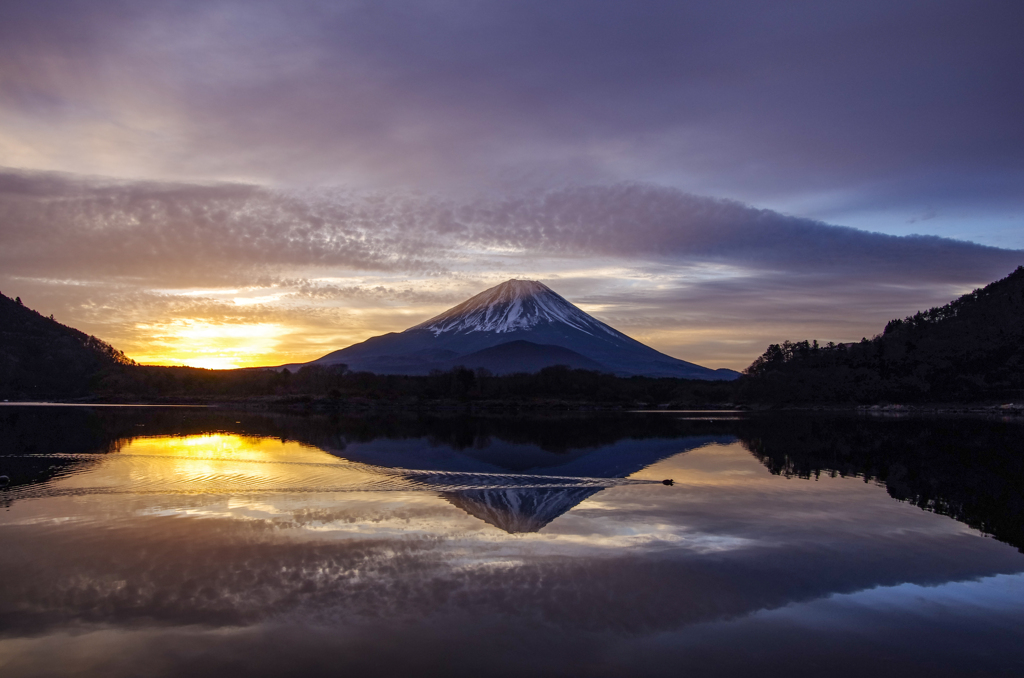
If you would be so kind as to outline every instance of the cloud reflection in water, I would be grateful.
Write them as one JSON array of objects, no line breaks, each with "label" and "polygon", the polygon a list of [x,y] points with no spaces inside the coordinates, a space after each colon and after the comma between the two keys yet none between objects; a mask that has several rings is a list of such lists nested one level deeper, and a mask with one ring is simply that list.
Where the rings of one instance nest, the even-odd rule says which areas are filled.
[{"label": "cloud reflection in water", "polygon": [[[568,470],[609,468],[633,458],[631,449],[657,450],[653,459],[637,458],[629,478],[654,482],[610,487],[491,487],[459,490],[441,484],[426,492],[392,463],[417,446],[382,445],[379,457],[393,466],[371,465],[373,439],[347,445],[353,458],[267,437],[138,438],[81,471],[46,483],[51,490],[165,482],[164,489],[178,482],[195,491],[108,494],[61,494],[14,500],[0,522],[0,572],[8,586],[0,599],[0,662],[18,676],[55,667],[50,654],[86,672],[210,675],[233,668],[253,675],[363,671],[557,675],[591,665],[596,673],[626,671],[675,674],[683,651],[699,666],[725,656],[724,666],[747,670],[757,651],[777,656],[777,647],[760,642],[800,634],[824,644],[848,646],[840,640],[851,627],[867,648],[885,648],[890,641],[871,629],[894,623],[886,606],[900,598],[905,622],[901,634],[913,641],[925,627],[954,640],[971,607],[991,608],[985,597],[958,602],[945,593],[979,579],[978,588],[1018,595],[1022,557],[1013,550],[953,520],[895,502],[875,483],[823,476],[815,482],[774,476],[742,444],[708,441],[707,435],[645,441],[628,438],[554,457],[551,464],[517,469],[520,473],[490,474],[550,476],[554,482]],[[429,478],[459,476],[452,468],[476,465],[467,475],[486,477],[487,447],[461,460],[445,446],[419,450]],[[387,491],[265,492],[260,488],[320,483],[326,474],[340,474],[355,488],[371,477],[407,484]],[[198,489],[203,483],[249,485],[250,492],[228,493]],[[945,621],[926,621],[934,604],[954,611]],[[1012,609],[992,609],[991,619],[1015,620]],[[991,621],[963,624],[1001,636]],[[831,614],[835,624],[823,627],[813,620]],[[742,643],[750,652],[725,651]]]}]

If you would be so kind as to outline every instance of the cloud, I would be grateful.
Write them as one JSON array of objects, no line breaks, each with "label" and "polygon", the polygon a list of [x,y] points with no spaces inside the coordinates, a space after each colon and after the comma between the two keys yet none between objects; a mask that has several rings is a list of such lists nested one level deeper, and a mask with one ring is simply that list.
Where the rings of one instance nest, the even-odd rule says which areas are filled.
[{"label": "cloud", "polygon": [[[198,515],[176,520],[146,514],[115,531],[75,525],[41,532],[30,525],[10,525],[4,531],[9,550],[0,560],[6,578],[19,584],[0,604],[4,639],[40,635],[82,625],[247,627],[293,619],[316,626],[366,627],[385,619],[398,626],[428,619],[472,626],[482,620],[504,618],[516,625],[542,624],[569,633],[651,634],[726,619],[836,594],[911,582],[925,585],[1014,571],[1016,553],[1003,545],[964,534],[919,512],[895,522],[884,492],[875,502],[857,495],[859,485],[839,489],[824,503],[798,497],[786,510],[798,511],[810,500],[823,516],[766,532],[762,523],[750,519],[751,506],[765,499],[733,484],[694,483],[688,500],[652,504],[649,498],[619,492],[612,511],[599,501],[580,507],[547,530],[548,540],[534,540],[532,548],[507,547],[489,526],[434,496],[405,497],[402,508],[373,500],[319,504],[304,522],[301,501],[271,518],[250,516],[246,521],[224,516],[224,501],[199,494],[176,504]],[[849,516],[853,507],[877,520],[869,531],[851,519],[847,529],[832,527],[830,542],[819,541],[828,516]],[[913,521],[898,558],[879,535]],[[705,535],[739,543],[736,547],[701,549],[694,544]],[[622,533],[643,524],[664,538],[643,542]],[[69,530],[77,535],[75,560],[65,558]],[[776,492],[775,479],[763,491]]]},{"label": "cloud", "polygon": [[412,191],[284,190],[245,184],[194,184],[127,181],[9,170],[0,173],[0,289],[24,297],[31,306],[103,338],[145,361],[182,361],[190,351],[209,350],[185,339],[198,326],[225,335],[213,343],[227,347],[240,324],[253,323],[276,327],[258,355],[231,357],[231,364],[271,364],[307,360],[386,331],[401,331],[510,276],[540,279],[599,318],[668,353],[708,365],[742,368],[770,342],[806,336],[845,342],[876,333],[887,320],[949,301],[959,294],[1003,276],[1024,262],[1024,253],[931,236],[892,236],[846,228],[659,186],[633,183],[584,186],[460,198]]},{"label": "cloud", "polygon": [[931,236],[892,236],[825,224],[743,205],[738,202],[691,195],[674,189],[632,184],[557,190],[520,200],[509,200],[467,208],[464,219],[475,227],[471,232],[476,238],[527,250],[647,257],[671,260],[709,261],[758,270],[786,271],[794,275],[826,271],[878,281],[923,280],[963,281],[975,279],[984,271],[1004,270],[1021,260],[1021,253]]},{"label": "cloud", "polygon": [[378,189],[417,186],[453,192],[640,180],[775,206],[814,203],[819,211],[885,208],[917,214],[926,206],[970,205],[975,211],[1020,211],[1024,184],[1024,136],[1018,123],[1024,112],[1024,96],[1014,76],[1022,67],[1017,31],[1024,9],[1012,3],[860,3],[848,6],[805,4],[784,9],[752,1],[714,4],[665,2],[594,7],[590,2],[522,2],[506,5],[453,2],[157,2],[144,5],[119,1],[5,3],[0,19],[0,62],[3,66],[0,147],[8,165],[184,181],[252,179],[260,183],[349,185]]},{"label": "cloud", "polygon": [[9,274],[122,277],[192,284],[229,275],[245,277],[299,267],[347,269],[425,274],[460,268],[474,269],[469,257],[505,256],[606,257],[672,262],[709,262],[752,271],[784,271],[792,275],[827,273],[876,282],[972,282],[988,280],[1020,263],[1020,252],[930,236],[890,236],[831,225],[662,187],[635,184],[577,187],[460,201],[409,193],[355,193],[347,191],[286,192],[249,185],[202,185],[104,182],[72,179],[56,175],[8,172],[0,176],[0,211],[4,252],[0,259]]},{"label": "cloud", "polygon": [[37,182],[24,174],[12,174],[0,179],[0,216],[3,220],[4,264],[10,273],[74,276],[134,277],[141,280],[200,283],[204,281],[267,275],[259,266],[329,266],[381,270],[422,270],[429,265],[419,253],[436,249],[421,239],[429,232],[401,222],[409,216],[388,201],[309,200],[249,185],[198,185],[83,181],[50,175]]}]

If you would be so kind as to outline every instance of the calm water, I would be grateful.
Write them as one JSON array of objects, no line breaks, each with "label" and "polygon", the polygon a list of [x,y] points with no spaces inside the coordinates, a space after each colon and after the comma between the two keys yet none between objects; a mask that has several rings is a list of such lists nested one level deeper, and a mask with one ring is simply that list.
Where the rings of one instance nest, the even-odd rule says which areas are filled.
[{"label": "calm water", "polygon": [[1003,421],[839,418],[758,418],[680,413],[537,419],[402,417],[328,419],[181,409],[0,407],[0,471],[12,480],[0,494],[0,676],[558,675],[1021,676],[1024,668],[1024,424]]}]

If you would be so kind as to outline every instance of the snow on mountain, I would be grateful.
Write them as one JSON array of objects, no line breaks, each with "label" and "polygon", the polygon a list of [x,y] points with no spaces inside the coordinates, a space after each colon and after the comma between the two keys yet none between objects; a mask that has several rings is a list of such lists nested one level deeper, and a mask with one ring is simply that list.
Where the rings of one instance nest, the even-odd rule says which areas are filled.
[{"label": "snow on mountain", "polygon": [[451,332],[489,332],[504,333],[529,329],[543,322],[563,323],[588,334],[602,333],[617,334],[613,329],[591,317],[540,282],[513,279],[485,291],[410,330],[428,330],[436,336]]},{"label": "snow on mountain", "polygon": [[[654,438],[626,437],[593,447],[582,441],[579,447],[550,452],[535,444],[508,441],[487,435],[468,449],[447,448],[428,438],[412,438],[381,444],[347,444],[337,449],[325,448],[332,454],[348,461],[373,467],[401,470],[417,468],[436,472],[410,471],[421,486],[435,486],[451,504],[484,521],[510,533],[536,532],[586,499],[601,491],[602,487],[572,487],[570,482],[565,486],[541,487],[538,479],[548,476],[556,479],[553,484],[575,478],[589,482],[596,478],[626,478],[667,458],[711,444],[729,444],[735,442],[734,436],[718,435]],[[470,482],[474,488],[453,490],[444,485],[452,481],[452,474],[480,474]],[[517,474],[528,487],[515,487]],[[489,476],[493,476],[494,487],[488,487]]]},{"label": "snow on mountain", "polygon": [[511,534],[537,532],[551,522],[603,488],[514,489],[474,490],[442,493],[443,497],[451,504],[480,519]]},{"label": "snow on mountain", "polygon": [[[739,374],[730,370],[712,370],[664,354],[616,330],[586,313],[540,282],[523,280],[509,280],[477,295],[439,315],[399,333],[386,334],[329,354],[313,362],[322,365],[345,363],[353,370],[389,374],[425,374],[434,369],[448,369],[469,359],[503,361],[498,373],[533,372],[547,365],[567,364],[565,349],[578,355],[575,361],[579,366],[619,374],[718,380],[736,378]],[[493,352],[486,351],[510,342],[520,342],[518,349]]]}]

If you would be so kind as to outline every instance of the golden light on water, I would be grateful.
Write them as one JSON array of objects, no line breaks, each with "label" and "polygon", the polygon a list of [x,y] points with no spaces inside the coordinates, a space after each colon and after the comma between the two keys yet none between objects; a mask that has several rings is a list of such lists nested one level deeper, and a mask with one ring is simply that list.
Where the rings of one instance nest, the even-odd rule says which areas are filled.
[{"label": "golden light on water", "polygon": [[115,454],[103,455],[99,463],[85,472],[60,480],[58,488],[101,488],[150,493],[156,492],[225,495],[239,495],[251,493],[309,490],[315,488],[355,487],[366,481],[367,475],[322,450],[297,442],[271,438],[222,433],[200,435],[139,437],[126,441]]},{"label": "golden light on water", "polygon": [[159,456],[195,460],[281,462],[299,462],[320,463],[334,459],[321,450],[293,441],[283,441],[274,438],[212,433],[208,434],[179,437],[173,436],[160,436],[136,438],[120,449],[121,453]]}]

